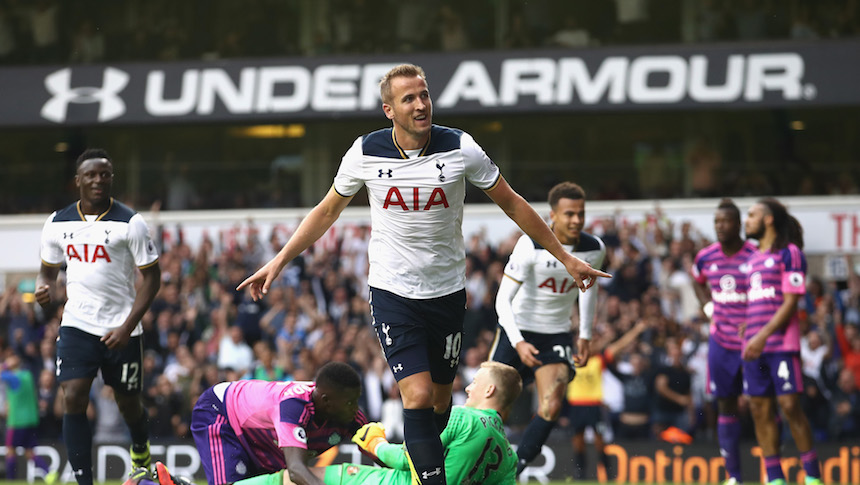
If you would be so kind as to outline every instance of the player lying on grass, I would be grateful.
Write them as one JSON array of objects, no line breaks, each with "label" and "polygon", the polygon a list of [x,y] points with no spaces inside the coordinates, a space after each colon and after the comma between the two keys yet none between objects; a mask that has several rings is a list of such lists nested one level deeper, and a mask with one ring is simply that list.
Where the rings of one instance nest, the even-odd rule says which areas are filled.
[{"label": "player lying on grass", "polygon": [[[466,391],[468,396],[465,406],[455,406],[441,439],[446,449],[445,470],[449,483],[494,485],[514,483],[517,457],[504,433],[502,421],[522,389],[521,377],[513,367],[496,362],[484,362]],[[404,446],[386,441],[384,429],[380,423],[367,423],[353,437],[353,441],[370,457],[390,468],[383,468],[348,463],[310,469],[312,473],[327,485],[377,484],[382,485],[410,485],[414,472]],[[295,485],[286,469],[279,472],[236,481],[236,485]]]}]

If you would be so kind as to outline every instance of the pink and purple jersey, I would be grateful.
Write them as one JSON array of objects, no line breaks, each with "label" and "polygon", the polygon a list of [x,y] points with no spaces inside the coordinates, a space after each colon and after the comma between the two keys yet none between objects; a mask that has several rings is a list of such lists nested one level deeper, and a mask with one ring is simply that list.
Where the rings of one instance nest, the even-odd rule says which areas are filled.
[{"label": "pink and purple jersey", "polygon": [[728,257],[723,251],[720,243],[714,243],[700,250],[696,256],[691,271],[694,278],[698,283],[709,285],[713,304],[711,335],[714,340],[726,349],[741,351],[742,343],[739,333],[739,327],[745,321],[747,306],[748,275],[743,271],[749,259],[757,250],[756,246],[748,241],[745,241],[739,251]]},{"label": "pink and purple jersey", "polygon": [[[749,261],[749,285],[747,301],[747,324],[745,335],[746,342],[757,334],[770,320],[783,303],[785,294],[796,294],[801,295],[805,294],[807,263],[803,253],[795,244],[789,244],[786,248],[773,252],[756,251]],[[765,353],[780,352],[799,352],[800,348],[798,318],[796,311],[790,318],[788,323],[768,337],[764,350]]]},{"label": "pink and purple jersey", "polygon": [[229,425],[260,467],[270,470],[283,469],[286,465],[282,447],[306,448],[310,457],[315,456],[351,437],[367,420],[362,411],[358,410],[353,421],[347,426],[328,422],[317,423],[311,394],[315,387],[314,382],[272,382],[257,380],[241,380],[230,383],[224,396]]}]

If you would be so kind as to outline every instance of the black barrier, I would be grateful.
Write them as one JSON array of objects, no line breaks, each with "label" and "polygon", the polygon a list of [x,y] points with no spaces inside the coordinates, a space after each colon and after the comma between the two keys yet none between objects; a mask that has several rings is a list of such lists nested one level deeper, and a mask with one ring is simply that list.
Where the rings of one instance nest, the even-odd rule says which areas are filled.
[{"label": "black barrier", "polygon": [[177,123],[225,121],[238,122],[291,122],[316,119],[381,116],[377,81],[391,66],[408,61],[425,67],[436,109],[452,115],[475,114],[675,109],[830,106],[860,104],[860,63],[856,63],[860,40],[718,45],[671,45],[575,49],[552,49],[373,56],[254,59],[157,63],[120,63],[108,65],[61,65],[0,69],[0,126],[26,126]]},{"label": "black barrier", "polygon": [[[606,448],[610,463],[610,476],[598,476],[593,448],[588,446],[586,479],[610,483],[701,484],[719,483],[726,478],[717,443],[697,442],[690,445],[675,445],[658,441],[628,442],[608,444]],[[820,460],[824,483],[844,485],[860,483],[860,444],[817,443],[816,447]],[[523,472],[526,477],[544,483],[549,480],[564,480],[574,476],[573,452],[569,440],[554,434],[533,464]],[[193,477],[199,482],[205,481],[199,456],[195,447],[191,441],[152,445],[153,459],[163,461],[173,473]],[[131,467],[127,445],[97,445],[94,451],[94,477],[97,482],[123,480]],[[743,443],[742,448],[743,480],[748,483],[760,483],[764,470],[759,448],[750,443]],[[65,481],[74,482],[66,459],[64,446],[57,443],[44,443],[35,450],[54,468],[60,467]],[[789,444],[784,452],[782,464],[788,482],[802,484],[805,475],[796,451]],[[319,457],[327,463],[361,462],[362,456],[355,446],[345,444],[336,453]],[[31,481],[42,476],[39,470],[22,462],[18,465],[19,475],[26,472],[25,478]],[[5,447],[0,447],[0,455],[5,455]]]}]

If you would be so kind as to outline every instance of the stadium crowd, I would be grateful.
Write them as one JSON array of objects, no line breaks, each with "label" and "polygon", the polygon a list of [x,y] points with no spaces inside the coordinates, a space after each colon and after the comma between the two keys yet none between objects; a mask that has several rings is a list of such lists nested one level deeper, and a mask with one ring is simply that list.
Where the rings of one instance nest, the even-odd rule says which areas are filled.
[{"label": "stadium crowd", "polygon": [[[398,392],[371,327],[366,284],[368,227],[350,227],[335,244],[318,243],[286,268],[266,299],[256,302],[234,287],[282,246],[284,233],[262,234],[249,222],[244,239],[207,238],[196,249],[175,238],[162,238],[161,264],[163,285],[143,322],[145,330],[144,393],[154,440],[189,438],[190,411],[200,393],[215,383],[232,379],[311,380],[319,367],[329,361],[346,362],[358,369],[364,380],[361,406],[372,420],[382,420],[397,440],[402,417]],[[615,276],[602,286],[592,345],[594,354],[632,329],[641,332],[633,344],[608,358],[610,370],[604,371],[603,400],[613,428],[619,436],[619,416],[627,412],[647,412],[651,418],[650,437],[658,437],[661,429],[675,424],[697,439],[714,439],[715,407],[706,390],[708,324],[696,296],[689,270],[695,253],[708,243],[689,223],[676,227],[657,212],[641,221],[607,217],[590,221],[589,230],[601,236],[607,245],[607,270]],[[860,275],[852,274],[845,283],[830,283],[812,277],[801,307],[803,373],[805,379],[804,406],[818,440],[860,439]],[[35,303],[27,281],[7,286],[0,297],[0,350],[5,357],[16,353],[37,382],[41,439],[56,439],[61,431],[62,409],[55,380],[55,344],[63,305],[45,313]],[[479,233],[470,235],[467,242],[467,312],[459,380],[455,382],[455,403],[465,400],[464,387],[488,356],[496,328],[494,296],[518,233],[493,246]],[[97,443],[125,441],[127,430],[113,402],[110,388],[98,384],[93,388],[91,417]],[[526,425],[534,409],[531,394],[525,392],[510,421],[512,437]],[[665,399],[655,390],[655,376],[669,374],[681,401]],[[751,419],[742,397],[742,420]],[[743,427],[752,439],[752,425]]]},{"label": "stadium crowd", "polygon": [[228,0],[176,2],[164,0],[141,2],[100,2],[96,0],[81,0],[73,4],[56,0],[1,0],[0,5],[0,64],[89,63],[274,56],[391,53],[393,46],[401,52],[446,51],[548,47],[571,48],[600,45],[751,41],[782,39],[809,40],[860,36],[860,9],[856,0],[710,0],[706,1],[664,0],[583,0],[560,2],[533,0],[526,2],[484,0],[468,2],[422,0],[409,2],[386,0],[331,0],[316,2],[258,0],[236,3]]}]

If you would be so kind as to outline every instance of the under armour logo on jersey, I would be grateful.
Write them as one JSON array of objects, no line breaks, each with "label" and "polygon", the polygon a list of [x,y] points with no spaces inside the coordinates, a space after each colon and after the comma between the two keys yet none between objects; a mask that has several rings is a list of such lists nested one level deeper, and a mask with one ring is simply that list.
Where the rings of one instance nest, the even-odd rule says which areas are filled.
[{"label": "under armour logo on jersey", "polygon": [[556,268],[557,266],[557,261],[548,261],[546,262],[546,266],[547,268],[551,267]]},{"label": "under armour logo on jersey", "polygon": [[382,169],[378,169],[379,173],[378,177],[380,178],[385,174],[387,174],[388,178],[392,178],[392,174],[393,170],[392,169],[388,169],[387,172]]},{"label": "under armour logo on jersey", "polygon": [[109,235],[111,231],[110,230],[106,230],[104,231],[106,235],[105,242],[105,244],[109,244]]},{"label": "under armour logo on jersey", "polygon": [[42,107],[41,114],[43,118],[59,123],[65,122],[69,103],[83,104],[100,103],[97,121],[104,122],[122,116],[126,110],[125,103],[119,95],[129,82],[129,74],[116,68],[108,67],[104,69],[102,87],[91,87],[91,86],[71,88],[71,68],[65,68],[48,75],[44,81],[47,91],[53,95]]},{"label": "under armour logo on jersey", "polygon": [[403,367],[402,363],[398,363],[398,364],[392,367],[393,374],[403,370],[404,367]]},{"label": "under armour logo on jersey", "polygon": [[393,340],[390,336],[389,333],[390,329],[390,325],[384,324],[382,324],[381,329],[383,333],[385,336],[385,344],[389,346],[393,344]]},{"label": "under armour logo on jersey", "polygon": [[63,239],[73,239],[73,237],[74,233],[65,233],[64,231],[63,235]]},{"label": "under armour logo on jersey", "polygon": [[433,476],[437,475],[441,475],[441,467],[437,467],[432,471],[426,471],[422,472],[422,478],[426,480]]},{"label": "under armour logo on jersey", "polygon": [[436,167],[440,172],[438,179],[442,182],[444,182],[445,178],[444,174],[442,174],[442,171],[445,166],[445,163],[441,164],[438,162],[436,163]]}]

